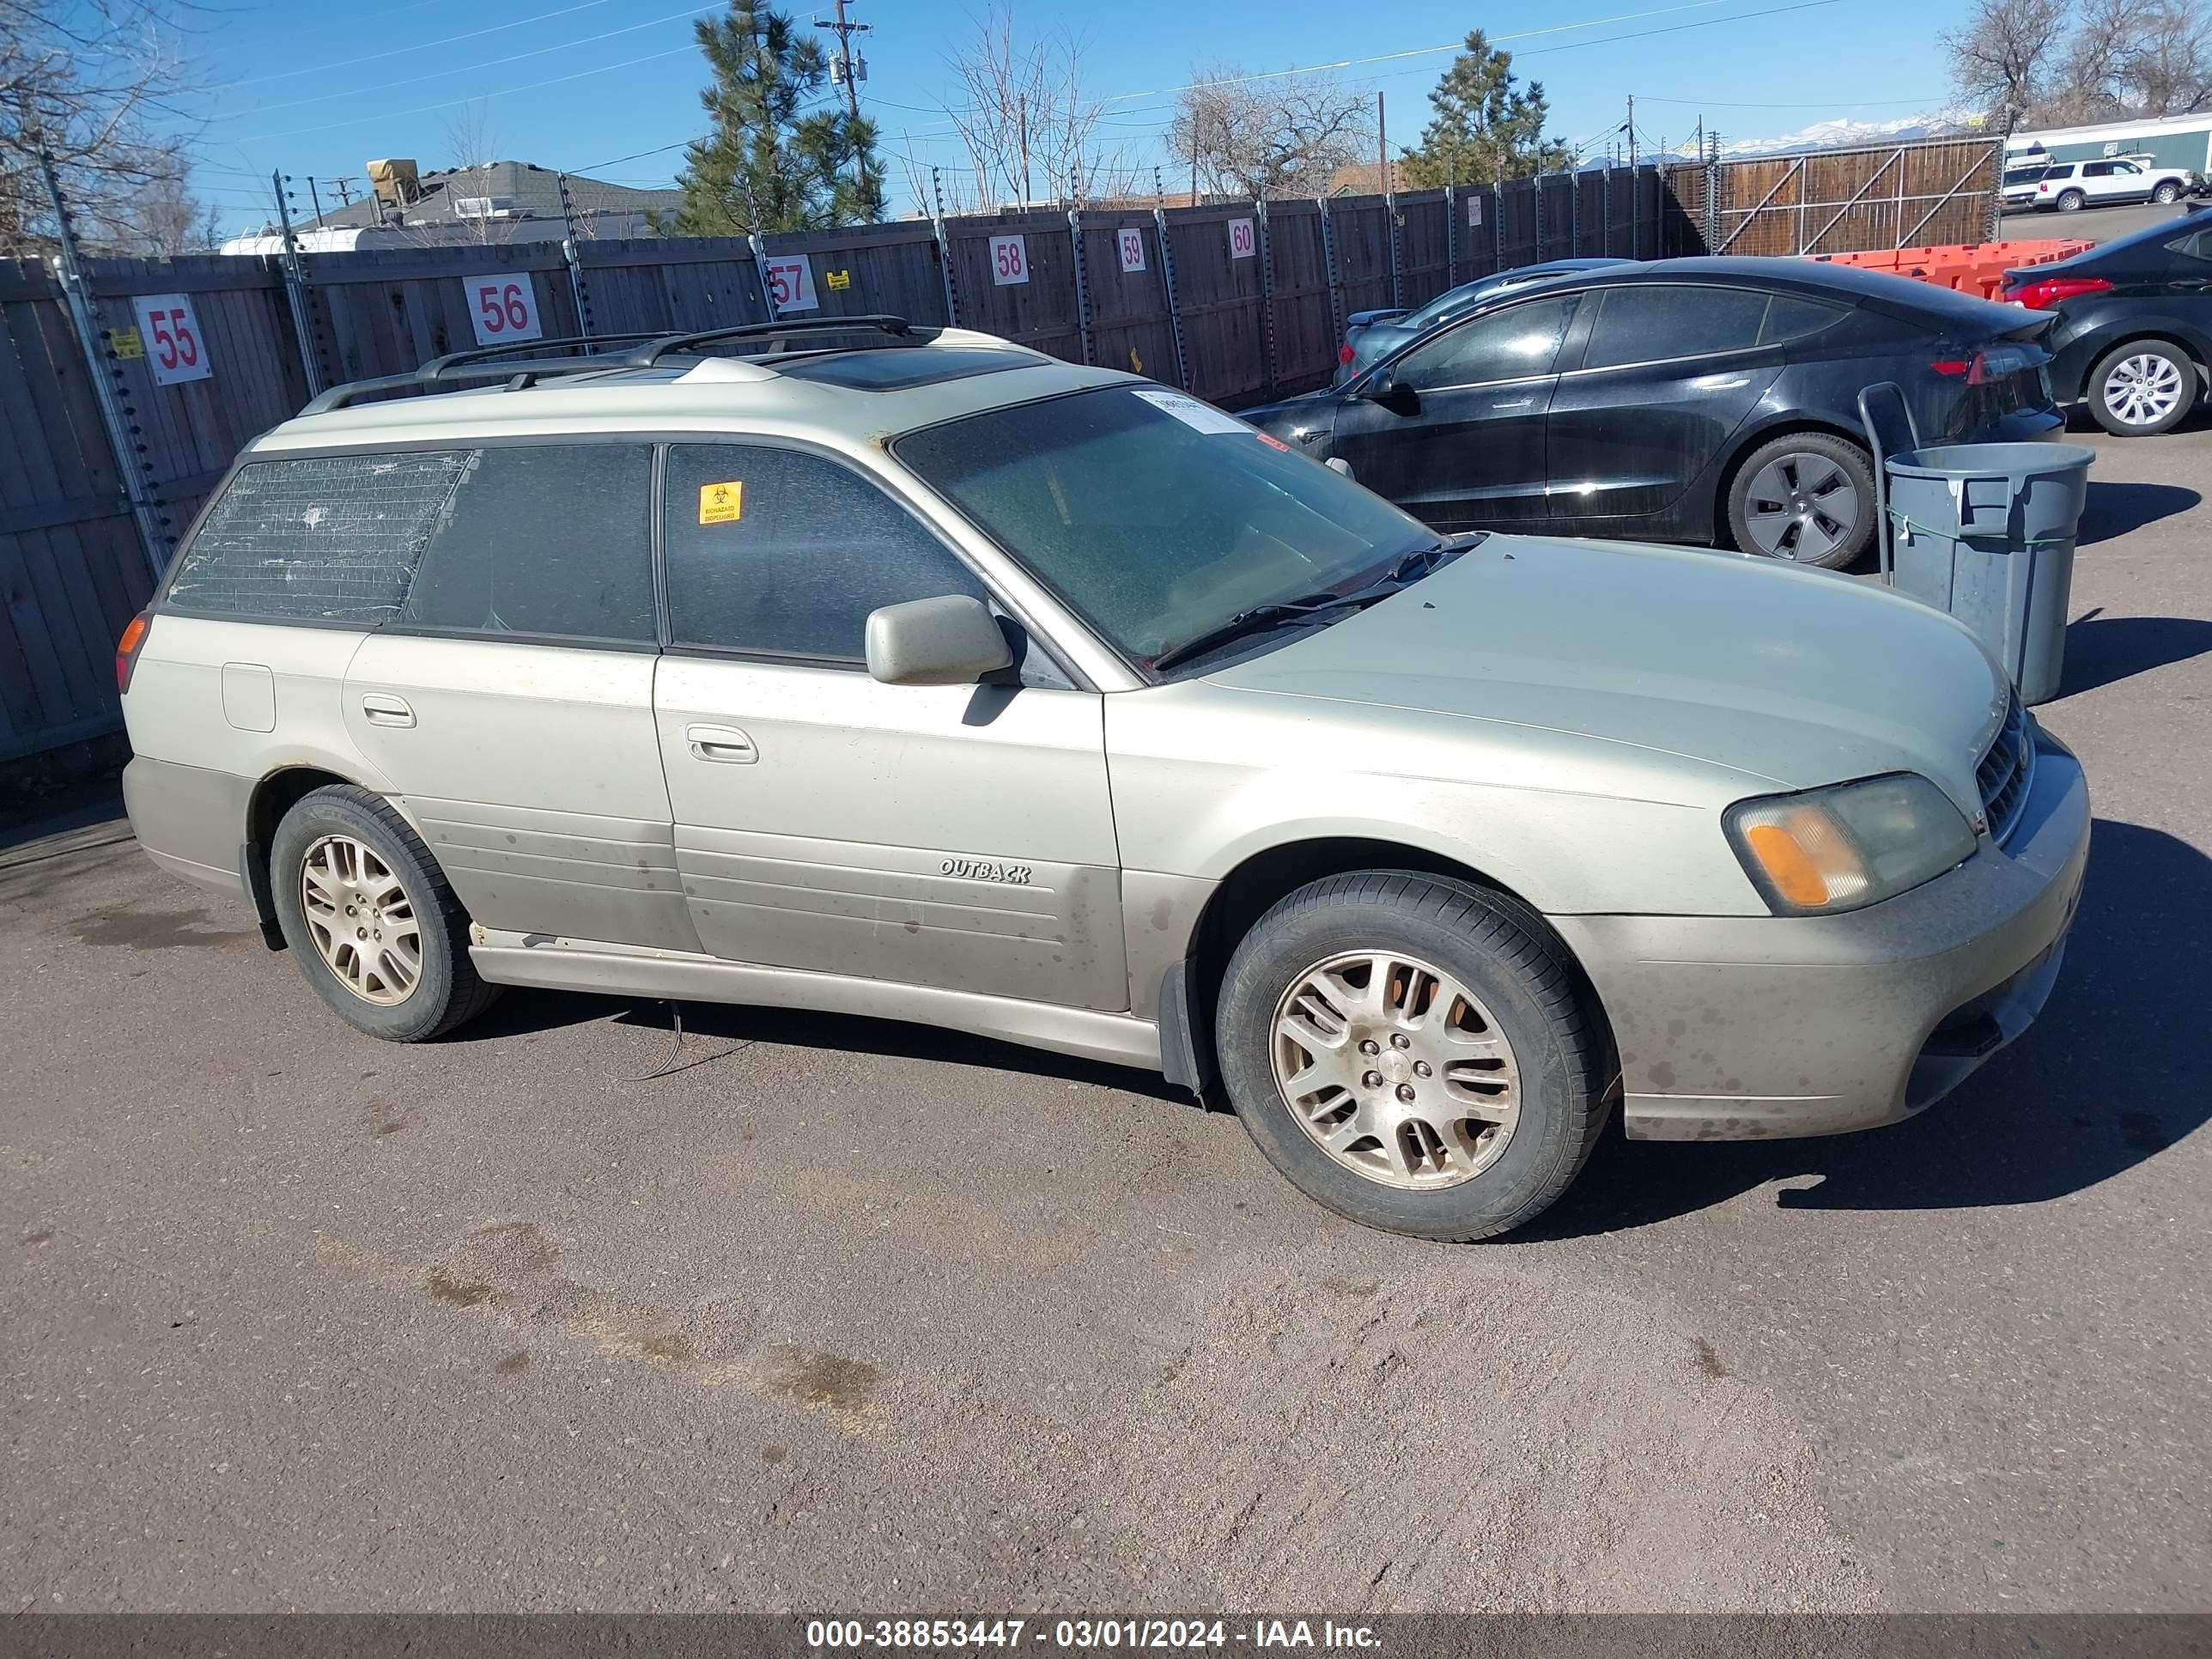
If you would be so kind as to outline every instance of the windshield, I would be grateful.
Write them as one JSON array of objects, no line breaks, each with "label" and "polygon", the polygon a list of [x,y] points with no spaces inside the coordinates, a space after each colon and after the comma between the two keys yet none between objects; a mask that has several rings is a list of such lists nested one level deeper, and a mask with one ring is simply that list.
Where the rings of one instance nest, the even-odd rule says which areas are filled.
[{"label": "windshield", "polygon": [[1212,407],[1164,388],[1114,386],[980,413],[908,435],[895,446],[899,459],[1060,596],[1127,656],[1145,665],[1254,607],[1355,588],[1372,581],[1407,553],[1435,544],[1434,532],[1363,488]]},{"label": "windshield", "polygon": [[2021,166],[2008,169],[2003,175],[2002,183],[2003,186],[2013,186],[2033,183],[2041,179],[2047,169],[2047,164],[2039,163]]}]

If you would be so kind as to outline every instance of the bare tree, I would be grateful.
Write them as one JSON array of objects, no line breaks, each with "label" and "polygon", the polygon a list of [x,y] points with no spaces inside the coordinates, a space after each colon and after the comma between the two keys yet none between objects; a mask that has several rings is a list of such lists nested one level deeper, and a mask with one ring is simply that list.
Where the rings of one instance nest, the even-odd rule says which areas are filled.
[{"label": "bare tree", "polygon": [[1963,24],[1938,36],[1940,46],[1949,58],[1953,82],[1962,97],[1978,103],[2005,125],[2015,125],[2042,104],[2051,91],[2066,20],[2063,0],[1976,0]]},{"label": "bare tree", "polygon": [[1255,198],[1325,194],[1336,172],[1372,150],[1374,130],[1366,100],[1322,72],[1246,79],[1233,64],[1214,64],[1200,72],[1179,96],[1169,140],[1171,151],[1191,170],[1194,191]]},{"label": "bare tree", "polygon": [[2197,112],[2212,105],[2212,21],[2202,0],[2149,0],[2135,7],[2134,26],[2119,52],[2118,77],[2132,113],[2163,115]]},{"label": "bare tree", "polygon": [[[500,240],[498,222],[490,217],[491,167],[496,159],[496,141],[485,102],[478,100],[459,106],[446,122],[445,135],[449,158],[445,194],[447,211],[465,232],[465,239],[485,245]],[[482,204],[479,213],[463,217],[459,204],[465,201]]]},{"label": "bare tree", "polygon": [[[1012,5],[994,2],[988,11],[972,18],[975,37],[949,58],[959,102],[945,109],[969,155],[973,192],[948,182],[947,207],[987,209],[1014,202],[1081,200],[1111,194],[1135,175],[1124,148],[1103,149],[1109,137],[1103,106],[1084,89],[1081,40],[1065,30],[1026,38],[1018,33]],[[918,200],[933,204],[927,170],[908,158],[905,164]]]},{"label": "bare tree", "polygon": [[92,251],[132,253],[155,251],[179,198],[187,199],[185,143],[191,124],[175,101],[186,88],[174,42],[177,11],[190,8],[191,0],[0,0],[0,257],[40,256],[52,251],[58,236],[39,172],[40,152],[51,156],[83,243]]}]

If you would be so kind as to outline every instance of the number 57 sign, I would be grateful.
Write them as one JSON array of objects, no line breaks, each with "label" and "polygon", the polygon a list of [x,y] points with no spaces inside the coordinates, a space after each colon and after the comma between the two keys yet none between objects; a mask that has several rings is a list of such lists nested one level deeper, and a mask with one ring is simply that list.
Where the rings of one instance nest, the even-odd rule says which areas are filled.
[{"label": "number 57 sign", "polygon": [[492,346],[514,341],[527,341],[544,337],[532,282],[526,275],[489,275],[463,279],[471,320],[478,346]]},{"label": "number 57 sign", "polygon": [[211,368],[189,296],[179,294],[133,296],[133,304],[149,369],[155,384],[167,385],[211,377]]}]

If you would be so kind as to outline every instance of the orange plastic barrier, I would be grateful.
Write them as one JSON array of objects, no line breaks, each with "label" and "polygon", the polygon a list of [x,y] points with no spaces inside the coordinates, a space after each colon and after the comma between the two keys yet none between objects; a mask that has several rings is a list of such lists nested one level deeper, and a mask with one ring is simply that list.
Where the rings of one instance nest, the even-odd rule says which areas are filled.
[{"label": "orange plastic barrier", "polygon": [[2007,270],[2050,263],[2087,250],[2094,244],[2081,239],[1985,242],[1812,256],[1820,261],[1890,272],[1994,300]]}]

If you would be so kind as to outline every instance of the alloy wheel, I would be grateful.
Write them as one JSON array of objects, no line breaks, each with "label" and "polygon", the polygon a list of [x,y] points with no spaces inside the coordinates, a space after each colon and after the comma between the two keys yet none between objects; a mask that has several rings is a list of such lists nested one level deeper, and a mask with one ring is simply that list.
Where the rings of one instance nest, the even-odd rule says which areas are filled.
[{"label": "alloy wheel", "polygon": [[1394,951],[1361,951],[1333,956],[1296,975],[1275,1009],[1269,1049],[1280,1096],[1304,1132],[1333,1161],[1365,1179],[1401,1190],[1431,1190],[1460,1185],[1478,1175],[1504,1152],[1518,1119],[1521,1081],[1512,1046],[1476,995],[1453,976],[1418,958]]},{"label": "alloy wheel", "polygon": [[2142,427],[2155,425],[2171,416],[2184,394],[2184,379],[2179,368],[2168,358],[2154,353],[2139,353],[2123,359],[2106,374],[2102,394],[2106,409],[2124,425]]},{"label": "alloy wheel", "polygon": [[1861,510],[1858,491],[1845,469],[1833,459],[1815,453],[1792,453],[1778,456],[1759,469],[1750,482],[1744,519],[1758,552],[1805,562],[1818,562],[1847,543],[1857,526]]},{"label": "alloy wheel", "polygon": [[420,926],[414,904],[403,883],[369,844],[349,836],[325,836],[310,845],[300,866],[302,915],[317,950],[337,981],[364,1002],[382,1007],[405,1002],[420,981],[422,968]]}]

